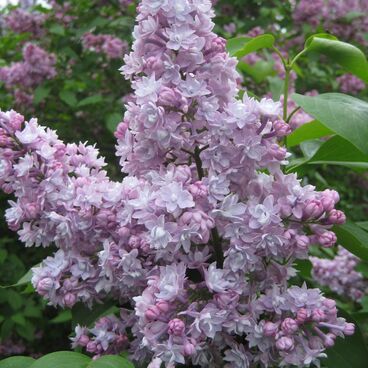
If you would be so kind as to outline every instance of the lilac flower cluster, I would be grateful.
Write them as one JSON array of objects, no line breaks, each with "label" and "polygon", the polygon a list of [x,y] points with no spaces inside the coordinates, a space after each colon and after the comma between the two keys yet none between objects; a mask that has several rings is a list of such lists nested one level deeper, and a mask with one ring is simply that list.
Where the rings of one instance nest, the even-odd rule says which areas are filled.
[{"label": "lilac flower cluster", "polygon": [[[366,16],[367,6],[366,0],[307,0],[299,0],[296,5],[293,14],[293,18],[295,25],[301,25],[307,23],[314,27],[322,25],[325,30],[335,35],[344,40],[354,40],[363,44],[368,44],[364,36],[368,31],[368,20]],[[350,14],[353,18],[349,19]]]},{"label": "lilac flower cluster", "polygon": [[348,73],[341,76],[336,79],[339,85],[340,90],[344,93],[349,93],[355,95],[359,94],[362,91],[366,88],[366,86],[364,82],[360,79],[353,75],[349,73]]},{"label": "lilac flower cluster", "polygon": [[83,48],[89,51],[105,54],[108,59],[118,59],[122,58],[124,54],[128,51],[129,46],[127,42],[113,36],[104,34],[94,35],[90,33],[83,34],[82,40]]},{"label": "lilac flower cluster", "polygon": [[18,105],[24,105],[28,106],[32,104],[33,98],[33,92],[36,87],[42,84],[45,80],[54,78],[56,75],[55,63],[56,65],[56,58],[54,54],[50,54],[37,45],[32,43],[27,43],[23,49],[23,61],[12,63],[9,67],[0,67],[0,80],[4,82],[7,89],[13,94]]},{"label": "lilac flower cluster", "polygon": [[339,247],[337,254],[333,259],[321,259],[317,257],[310,257],[313,266],[313,270],[312,274],[314,279],[322,286],[326,286],[338,294],[346,297],[349,299],[356,301],[360,301],[363,296],[368,294],[368,282],[360,272],[356,271],[356,267],[361,262],[358,258],[342,247]]},{"label": "lilac flower cluster", "polygon": [[49,0],[49,4],[52,6],[53,12],[53,17],[58,21],[62,23],[67,26],[69,24],[74,20],[76,19],[76,16],[72,14],[72,5],[71,3],[67,1]]},{"label": "lilac flower cluster", "polygon": [[38,37],[42,36],[44,32],[43,29],[43,25],[46,19],[46,16],[42,14],[34,13],[19,8],[10,12],[10,14],[5,17],[5,23],[7,27],[16,33],[31,33],[34,37]]},{"label": "lilac flower cluster", "polygon": [[[95,354],[95,358],[97,358],[103,354],[118,354],[128,347],[128,338],[126,334],[126,327],[122,320],[114,316],[107,317],[104,317],[98,320],[93,328],[89,329],[85,327],[78,326],[76,329],[76,335],[73,339],[72,347],[84,347],[89,352]],[[121,318],[125,317],[123,314]]]},{"label": "lilac flower cluster", "polygon": [[245,95],[243,101],[238,100],[236,61],[225,50],[225,41],[212,32],[214,14],[210,0],[142,0],[139,6],[133,51],[126,56],[122,72],[131,81],[134,90],[123,121],[117,128],[117,152],[125,177],[120,183],[109,180],[103,168],[104,162],[94,147],[83,144],[63,144],[53,131],[38,125],[35,119],[25,122],[22,116],[12,111],[0,115],[0,185],[4,191],[16,195],[6,213],[7,222],[27,246],[57,246],[56,253],[34,268],[33,285],[51,304],[69,308],[80,301],[88,305],[113,297],[123,308],[119,318],[109,317],[99,321],[93,330],[79,325],[73,343],[97,355],[128,349],[133,360],[148,363],[150,368],[180,364],[234,368],[296,365],[307,366],[325,356],[324,350],[333,345],[336,338],[354,333],[354,326],[338,316],[334,301],[324,297],[318,289],[288,285],[288,281],[296,272],[292,265],[296,259],[307,258],[310,243],[330,248],[337,241],[331,226],[345,222],[345,215],[334,207],[340,199],[334,190],[318,192],[310,185],[303,187],[295,174],[284,175],[282,169],[289,155],[279,142],[291,129],[280,117],[281,104],[265,98],[259,102]]}]

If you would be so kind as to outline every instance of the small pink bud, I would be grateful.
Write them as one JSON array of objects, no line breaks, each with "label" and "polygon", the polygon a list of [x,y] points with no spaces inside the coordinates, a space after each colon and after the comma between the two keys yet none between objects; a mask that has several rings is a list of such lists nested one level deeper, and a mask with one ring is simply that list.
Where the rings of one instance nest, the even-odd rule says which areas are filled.
[{"label": "small pink bud", "polygon": [[345,335],[349,336],[354,334],[355,332],[355,325],[352,323],[346,323],[344,327],[344,330],[343,331]]},{"label": "small pink bud", "polygon": [[196,348],[195,347],[192,343],[188,342],[186,342],[183,349],[184,355],[188,356],[192,355],[196,352]]},{"label": "small pink bud", "polygon": [[83,347],[86,347],[87,345],[90,341],[89,337],[86,335],[81,335],[78,340],[78,344]]},{"label": "small pink bud", "polygon": [[312,316],[311,316],[313,321],[318,322],[319,322],[323,321],[326,317],[326,316],[323,310],[319,308],[317,308],[312,311]]},{"label": "small pink bud", "polygon": [[90,341],[87,345],[86,349],[89,353],[93,353],[97,352],[97,345],[94,341]]},{"label": "small pink bud", "polygon": [[308,203],[307,202],[303,211],[303,219],[317,219],[323,214],[324,210],[322,203],[318,200],[310,200]]},{"label": "small pink bud", "polygon": [[148,308],[145,313],[145,316],[147,320],[152,321],[157,320],[157,319],[160,315],[160,311],[156,306],[152,306]]},{"label": "small pink bud", "polygon": [[77,299],[75,295],[76,294],[68,293],[64,296],[63,300],[66,306],[69,308],[73,307],[76,302]]},{"label": "small pink bud", "polygon": [[295,333],[298,329],[299,328],[297,323],[294,319],[290,318],[287,318],[282,322],[281,327],[281,328],[284,333],[289,335]]},{"label": "small pink bud", "polygon": [[175,318],[175,319],[169,321],[168,326],[168,332],[170,335],[181,336],[185,330],[185,325],[183,321],[179,319]]},{"label": "small pink bud", "polygon": [[51,278],[47,277],[42,279],[37,283],[37,284],[36,288],[38,293],[42,295],[44,295],[53,288],[54,284],[54,282]]},{"label": "small pink bud", "polygon": [[319,235],[318,236],[318,241],[323,247],[327,248],[331,247],[336,243],[337,239],[337,238],[334,232],[330,231],[327,231],[323,233]]},{"label": "small pink bud", "polygon": [[276,136],[279,137],[283,137],[289,135],[291,132],[291,127],[282,120],[277,120],[273,123],[273,127],[276,133]]},{"label": "small pink bud", "polygon": [[297,316],[296,320],[298,324],[303,324],[308,318],[308,311],[304,308],[300,308],[297,312]]},{"label": "small pink bud", "polygon": [[160,300],[156,303],[156,307],[163,313],[167,313],[168,312],[170,308],[170,304],[166,301],[162,300]]},{"label": "small pink bud", "polygon": [[265,323],[263,327],[263,331],[264,335],[269,337],[273,336],[277,333],[278,329],[278,325],[272,322],[269,321]]},{"label": "small pink bud", "polygon": [[294,347],[294,343],[292,338],[285,336],[282,337],[276,341],[276,347],[278,350],[285,351],[291,351]]},{"label": "small pink bud", "polygon": [[296,244],[299,249],[303,250],[307,250],[309,246],[310,242],[308,236],[302,235],[300,236],[296,236]]},{"label": "small pink bud", "polygon": [[[322,197],[328,197],[332,199],[334,203],[334,204],[338,203],[340,199],[339,194],[338,192],[334,190],[327,189],[322,192]],[[332,208],[331,209],[332,211]]]},{"label": "small pink bud", "polygon": [[346,222],[346,218],[345,214],[341,211],[340,210],[332,209],[330,213],[329,212],[328,217],[326,221],[329,224],[343,224]]}]

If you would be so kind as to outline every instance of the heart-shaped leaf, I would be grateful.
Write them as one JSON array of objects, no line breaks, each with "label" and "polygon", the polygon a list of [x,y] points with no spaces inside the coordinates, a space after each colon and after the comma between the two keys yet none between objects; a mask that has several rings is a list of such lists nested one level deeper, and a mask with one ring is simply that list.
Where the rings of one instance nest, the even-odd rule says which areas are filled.
[{"label": "heart-shaped leaf", "polygon": [[227,42],[227,49],[232,57],[233,56],[238,58],[242,58],[248,54],[259,50],[265,48],[270,48],[274,46],[275,40],[274,36],[270,34],[264,34],[253,38],[247,37],[240,37],[229,39]]},{"label": "heart-shaped leaf", "polygon": [[91,362],[91,358],[81,354],[75,352],[65,351],[58,352],[52,353],[42,357],[33,363],[29,368],[87,368],[89,363]]},{"label": "heart-shaped leaf", "polygon": [[318,35],[313,35],[306,41],[305,48],[310,52],[316,52],[324,55],[328,57],[333,61],[338,63],[346,70],[357,76],[367,83],[368,81],[368,62],[363,52],[355,46],[348,43],[337,40],[335,37],[327,34],[316,34]]},{"label": "heart-shaped leaf", "polygon": [[350,222],[343,225],[335,226],[333,230],[336,234],[338,239],[338,243],[355,255],[364,260],[368,262],[368,233],[355,224]]},{"label": "heart-shaped leaf", "polygon": [[90,362],[90,364],[86,367],[89,368],[134,368],[134,365],[129,361],[125,358],[118,356],[114,355],[110,355],[108,356],[104,356],[94,361]]},{"label": "heart-shaped leaf", "polygon": [[363,152],[368,155],[368,103],[359,99],[344,94],[336,93],[327,93],[316,96],[306,96],[295,94],[292,97],[294,101],[308,113],[330,130],[341,136],[350,142]]},{"label": "heart-shaped leaf", "polygon": [[24,357],[18,356],[20,357],[11,357],[0,361],[0,368],[29,368],[35,361],[33,358],[29,357]]}]

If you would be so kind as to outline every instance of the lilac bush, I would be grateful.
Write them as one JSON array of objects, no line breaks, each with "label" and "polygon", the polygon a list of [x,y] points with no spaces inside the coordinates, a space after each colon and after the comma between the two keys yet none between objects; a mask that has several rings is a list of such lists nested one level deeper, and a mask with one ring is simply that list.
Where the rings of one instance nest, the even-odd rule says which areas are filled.
[{"label": "lilac bush", "polygon": [[118,140],[117,149],[124,178],[121,182],[109,180],[104,169],[105,163],[94,145],[63,143],[52,130],[39,125],[35,118],[27,121],[13,110],[0,114],[0,183],[2,190],[15,196],[6,213],[7,223],[27,246],[56,246],[56,252],[34,268],[32,282],[36,290],[53,305],[69,308],[80,302],[90,305],[113,299],[121,308],[119,317],[109,316],[98,321],[95,327],[77,326],[73,347],[81,346],[96,356],[128,350],[133,361],[148,363],[150,368],[190,364],[206,367],[307,366],[318,363],[338,337],[354,334],[354,325],[337,316],[336,301],[323,296],[320,290],[290,284],[290,279],[297,274],[294,264],[297,259],[307,259],[309,246],[332,247],[337,240],[331,226],[344,223],[345,215],[335,207],[340,197],[334,190],[316,191],[312,185],[303,186],[295,174],[285,174],[283,169],[290,155],[281,143],[291,129],[282,119],[281,103],[265,98],[259,102],[245,94],[242,100],[237,99],[239,75],[236,70],[237,61],[224,50],[226,42],[212,31],[214,14],[210,0],[142,0],[139,6],[132,53],[126,55],[122,73],[132,84],[134,94],[126,106],[127,111],[115,134]]},{"label": "lilac bush", "polygon": [[33,43],[27,43],[23,48],[23,61],[15,62],[8,66],[0,68],[0,81],[4,82],[7,89],[14,95],[15,101],[18,105],[23,105],[30,106],[33,102],[33,93],[36,87],[46,80],[54,78],[57,74],[55,66],[56,62],[56,56],[50,53]]},{"label": "lilac bush", "polygon": [[94,35],[90,33],[85,33],[82,38],[82,44],[84,49],[92,52],[101,53],[105,54],[108,59],[121,59],[128,49],[128,43],[110,35]]},{"label": "lilac bush", "polygon": [[323,29],[345,40],[352,40],[364,44],[368,44],[364,35],[368,30],[368,20],[366,16],[367,6],[366,0],[301,0],[296,2],[295,8],[293,12],[293,19],[296,25],[301,25],[306,23],[314,27],[321,25]]}]

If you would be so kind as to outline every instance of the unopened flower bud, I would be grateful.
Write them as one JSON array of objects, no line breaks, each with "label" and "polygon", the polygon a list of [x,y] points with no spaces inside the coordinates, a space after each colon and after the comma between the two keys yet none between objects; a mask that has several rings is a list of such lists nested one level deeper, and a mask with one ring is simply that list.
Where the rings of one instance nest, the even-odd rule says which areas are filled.
[{"label": "unopened flower bud", "polygon": [[183,349],[184,355],[188,356],[192,355],[196,352],[196,348],[195,347],[192,343],[188,342],[186,342]]},{"label": "unopened flower bud", "polygon": [[263,331],[264,335],[270,337],[270,336],[274,336],[277,333],[278,329],[278,325],[272,322],[269,322],[269,321],[265,323],[263,327]]},{"label": "unopened flower bud", "polygon": [[310,200],[305,206],[305,207],[303,211],[303,219],[317,219],[323,214],[324,210],[324,208],[322,204],[319,200]]},{"label": "unopened flower bud", "polygon": [[282,337],[276,341],[276,347],[278,350],[285,351],[291,351],[294,347],[294,343],[292,338],[285,336]]},{"label": "unopened flower bud", "polygon": [[313,321],[317,322],[321,322],[321,321],[325,320],[326,316],[323,310],[319,308],[313,309],[311,317]]},{"label": "unopened flower bud", "polygon": [[290,125],[289,125],[282,120],[277,120],[273,123],[273,127],[276,133],[276,136],[279,137],[283,137],[288,135],[291,133],[291,129]]},{"label": "unopened flower bud", "polygon": [[318,241],[323,247],[327,248],[331,247],[336,243],[337,239],[337,238],[334,232],[328,231],[326,231],[318,236]]},{"label": "unopened flower bud", "polygon": [[168,312],[170,308],[170,304],[166,301],[164,300],[160,300],[156,303],[156,307],[163,313],[167,313]]},{"label": "unopened flower bud", "polygon": [[303,324],[308,318],[308,311],[304,308],[300,308],[297,312],[297,316],[296,320],[298,324]]},{"label": "unopened flower bud", "polygon": [[302,235],[296,237],[296,244],[299,249],[303,250],[307,250],[309,246],[310,242],[308,236]]},{"label": "unopened flower bud", "polygon": [[354,334],[355,332],[355,325],[352,323],[346,323],[344,327],[344,330],[343,331],[345,335],[349,336]]},{"label": "unopened flower bud", "polygon": [[340,210],[332,209],[328,216],[326,220],[327,224],[343,224],[346,222],[346,218],[345,214],[341,211]]},{"label": "unopened flower bud", "polygon": [[54,283],[53,279],[47,277],[38,281],[38,282],[36,286],[37,292],[42,295],[44,295],[52,289],[54,285]]},{"label": "unopened flower bud", "polygon": [[145,316],[147,320],[152,321],[157,320],[161,313],[159,309],[155,306],[152,306],[148,308],[145,313]]},{"label": "unopened flower bud", "polygon": [[298,329],[299,328],[297,323],[294,319],[290,318],[287,318],[282,322],[281,327],[282,330],[285,334],[289,335],[295,333]]},{"label": "unopened flower bud", "polygon": [[185,329],[185,325],[183,321],[179,319],[175,318],[175,319],[169,321],[168,326],[168,332],[170,335],[181,336],[183,333]]},{"label": "unopened flower bud", "polygon": [[70,308],[73,307],[77,300],[76,294],[68,293],[64,296],[63,300],[66,306],[66,307]]}]

